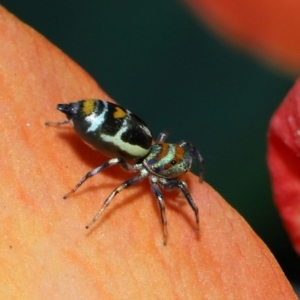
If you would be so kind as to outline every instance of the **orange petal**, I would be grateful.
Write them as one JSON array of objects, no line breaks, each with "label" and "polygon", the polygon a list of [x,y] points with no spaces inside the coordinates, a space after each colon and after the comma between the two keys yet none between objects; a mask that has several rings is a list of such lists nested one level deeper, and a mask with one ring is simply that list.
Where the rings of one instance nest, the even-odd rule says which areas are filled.
[{"label": "orange petal", "polygon": [[291,72],[299,73],[300,69],[300,41],[299,37],[300,29],[300,17],[299,19],[300,3],[298,0],[291,0],[287,1],[277,0],[251,0],[253,1],[237,0],[233,1],[227,0],[185,0],[214,30],[240,47],[253,53],[261,57],[267,61]]},{"label": "orange petal", "polygon": [[93,229],[86,232],[85,227],[110,191],[129,175],[117,168],[104,172],[88,182],[76,193],[65,201],[61,198],[87,171],[102,163],[105,159],[102,155],[86,146],[70,128],[53,128],[44,126],[44,122],[61,120],[62,116],[55,108],[57,103],[71,102],[86,97],[97,97],[103,99],[109,98],[84,71],[44,38],[0,7],[0,29],[1,43],[0,52],[1,154],[0,241],[0,299],[225,299],[297,299],[291,287],[272,254],[241,217],[206,183],[200,184],[194,175],[187,173],[187,182],[200,211],[200,233],[196,233],[193,213],[179,193],[166,193],[169,240],[167,247],[162,245],[162,232],[157,205],[151,194],[147,182],[120,193]]}]

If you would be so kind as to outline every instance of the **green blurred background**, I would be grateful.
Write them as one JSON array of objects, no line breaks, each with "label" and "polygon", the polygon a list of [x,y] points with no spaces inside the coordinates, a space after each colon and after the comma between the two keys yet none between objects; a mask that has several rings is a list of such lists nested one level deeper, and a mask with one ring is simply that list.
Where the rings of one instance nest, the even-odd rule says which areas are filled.
[{"label": "green blurred background", "polygon": [[140,1],[136,0],[118,1],[91,1],[65,0],[44,2],[36,0],[3,0],[2,4],[14,14],[48,38],[92,75],[106,92],[118,102],[138,115],[149,125],[156,137],[160,131],[167,130],[170,134],[169,141],[179,141],[185,139],[193,142],[200,150],[206,161],[205,179],[243,216],[271,249],[288,277],[295,284],[300,283],[300,261],[292,249],[272,201],[269,177],[266,166],[266,135],[270,117],[292,85],[294,80],[263,64],[259,61],[231,47],[214,35],[179,1],[164,0]]}]

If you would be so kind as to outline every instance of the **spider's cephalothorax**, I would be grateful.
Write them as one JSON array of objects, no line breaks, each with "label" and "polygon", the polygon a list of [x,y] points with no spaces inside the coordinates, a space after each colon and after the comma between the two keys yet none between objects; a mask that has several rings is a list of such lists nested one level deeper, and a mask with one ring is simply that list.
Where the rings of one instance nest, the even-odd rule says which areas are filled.
[{"label": "spider's cephalothorax", "polygon": [[67,120],[56,122],[47,122],[46,125],[58,125],[70,123],[78,134],[84,141],[97,150],[113,158],[104,163],[100,166],[87,173],[64,198],[65,199],[74,192],[89,178],[109,167],[119,164],[126,170],[137,174],[129,179],[116,188],[103,203],[101,207],[93,219],[86,227],[89,228],[100,216],[116,195],[124,189],[140,182],[148,176],[152,191],[158,201],[163,229],[163,239],[165,246],[167,242],[167,223],[165,209],[164,198],[160,188],[168,190],[179,187],[194,212],[196,220],[196,229],[199,230],[199,218],[198,209],[185,183],[177,177],[190,170],[193,159],[197,159],[200,164],[200,181],[202,181],[203,169],[203,159],[200,153],[191,143],[184,141],[178,144],[174,144],[166,143],[167,133],[161,133],[155,143],[152,145],[152,135],[146,124],[139,118],[126,109],[112,103],[100,100],[89,99],[67,104],[58,104],[57,109],[66,114]]}]

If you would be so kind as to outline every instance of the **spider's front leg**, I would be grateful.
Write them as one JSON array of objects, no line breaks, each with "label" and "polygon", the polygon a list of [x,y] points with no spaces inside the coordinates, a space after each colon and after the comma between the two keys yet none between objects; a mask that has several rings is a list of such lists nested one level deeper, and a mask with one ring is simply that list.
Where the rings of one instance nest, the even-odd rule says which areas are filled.
[{"label": "spider's front leg", "polygon": [[199,231],[199,213],[198,208],[191,195],[187,187],[185,182],[179,180],[173,179],[165,180],[167,179],[161,178],[159,183],[163,188],[167,190],[171,190],[175,188],[179,188],[181,190],[185,197],[188,203],[194,212],[196,221],[196,230]]},{"label": "spider's front leg", "polygon": [[157,177],[153,176],[150,176],[149,181],[150,181],[151,189],[153,193],[158,201],[160,212],[161,221],[163,225],[163,243],[166,247],[167,241],[167,234],[168,236],[167,227],[167,220],[165,210],[165,204],[163,195],[159,187]]},{"label": "spider's front leg", "polygon": [[195,146],[191,143],[187,141],[182,141],[179,145],[181,148],[185,149],[186,152],[189,153],[190,156],[194,158],[199,162],[200,166],[199,181],[201,182],[203,181],[204,165],[204,160],[202,156]]}]

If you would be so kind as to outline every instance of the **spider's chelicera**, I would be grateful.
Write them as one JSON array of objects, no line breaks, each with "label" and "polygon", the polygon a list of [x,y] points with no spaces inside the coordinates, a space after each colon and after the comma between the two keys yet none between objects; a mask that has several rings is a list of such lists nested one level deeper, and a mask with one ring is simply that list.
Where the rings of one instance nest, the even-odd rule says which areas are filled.
[{"label": "spider's chelicera", "polygon": [[46,125],[59,125],[69,123],[73,126],[78,135],[87,143],[94,148],[110,157],[114,157],[86,174],[69,193],[64,196],[65,199],[74,192],[89,178],[97,174],[107,168],[119,164],[124,169],[129,172],[136,173],[136,175],[127,180],[117,187],[113,191],[103,203],[101,207],[93,219],[85,228],[89,228],[100,216],[116,195],[125,189],[142,181],[148,176],[152,193],[154,194],[158,202],[163,229],[163,241],[165,246],[167,242],[167,223],[164,199],[161,189],[170,190],[174,188],[179,188],[182,192],[191,208],[194,212],[196,221],[196,229],[199,230],[199,218],[198,207],[191,196],[186,184],[179,179],[180,175],[190,170],[193,160],[196,159],[200,164],[200,173],[199,178],[202,182],[203,170],[203,159],[200,153],[191,143],[184,141],[178,144],[166,143],[167,133],[161,133],[154,144],[152,144],[152,135],[146,124],[139,118],[128,110],[113,103],[100,100],[90,99],[86,99],[74,103],[66,104],[58,104],[57,109],[66,114],[67,119],[59,122],[47,122]]}]

